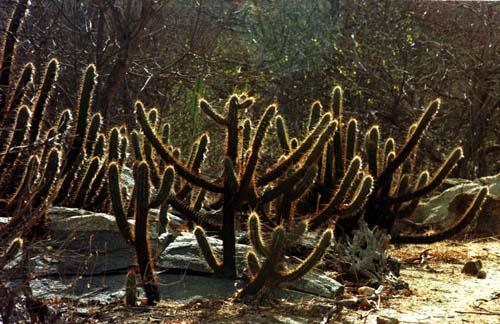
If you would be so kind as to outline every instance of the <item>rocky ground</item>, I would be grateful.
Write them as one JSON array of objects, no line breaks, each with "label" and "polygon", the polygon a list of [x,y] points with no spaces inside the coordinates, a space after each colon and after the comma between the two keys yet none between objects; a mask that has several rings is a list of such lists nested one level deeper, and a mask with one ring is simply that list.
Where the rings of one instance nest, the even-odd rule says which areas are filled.
[{"label": "rocky ground", "polygon": [[[230,298],[207,295],[203,297],[189,297],[172,300],[166,299],[154,307],[126,307],[120,300],[105,304],[91,304],[52,299],[51,304],[54,309],[63,313],[66,320],[73,322],[95,323],[99,322],[122,323],[152,322],[157,323],[410,323],[500,323],[500,238],[492,237],[466,241],[448,241],[428,246],[419,246],[413,245],[391,248],[390,254],[402,260],[401,278],[408,284],[408,289],[396,290],[387,288],[373,298],[366,298],[360,291],[359,287],[347,286],[343,295],[338,299],[330,299],[304,295],[283,299],[269,299],[244,303],[237,302]],[[482,279],[461,272],[465,263],[471,260],[481,260],[486,276]],[[190,289],[187,277],[180,276],[171,285],[172,289]],[[343,300],[344,307],[338,306],[339,300]],[[352,300],[356,297],[360,298],[357,303]],[[169,286],[161,288],[169,290]]]},{"label": "rocky ground", "polygon": [[[459,215],[480,187],[488,184],[490,194],[477,221],[467,232],[452,240],[430,245],[389,246],[388,254],[401,260],[400,279],[388,278],[376,292],[374,288],[360,287],[340,279],[335,272],[315,271],[286,289],[260,296],[257,300],[238,302],[232,298],[243,282],[213,278],[200,257],[196,241],[191,233],[174,231],[172,235],[157,236],[156,215],[151,215],[151,235],[157,260],[162,300],[156,307],[125,307],[122,301],[124,293],[124,279],[128,266],[134,262],[130,248],[121,237],[113,217],[109,215],[65,208],[52,208],[49,213],[49,237],[32,247],[30,286],[34,295],[49,305],[51,317],[47,322],[95,323],[99,322],[122,323],[152,322],[159,323],[434,323],[500,323],[500,203],[500,174],[470,182],[449,184],[449,188],[420,204],[414,221],[439,230],[439,225]],[[241,274],[245,266],[243,259],[248,247],[243,238],[238,245],[237,263]],[[472,261],[476,265],[481,262],[482,267],[473,275],[461,272],[465,264]],[[15,285],[19,259],[13,261],[11,283]],[[211,243],[220,254],[222,247],[221,240],[211,237]],[[476,237],[480,235],[482,239],[470,239],[471,235]]]}]

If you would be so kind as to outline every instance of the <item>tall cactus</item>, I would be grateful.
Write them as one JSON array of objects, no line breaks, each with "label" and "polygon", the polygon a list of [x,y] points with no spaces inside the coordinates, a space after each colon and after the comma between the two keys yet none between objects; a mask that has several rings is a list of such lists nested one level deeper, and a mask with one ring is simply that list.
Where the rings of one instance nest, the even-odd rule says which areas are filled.
[{"label": "tall cactus", "polygon": [[[411,160],[426,130],[437,113],[441,102],[437,99],[431,102],[425,110],[418,121],[410,127],[404,144],[398,149],[393,138],[382,141],[379,126],[373,126],[366,132],[364,152],[358,152],[357,141],[358,133],[356,120],[351,118],[346,127],[342,122],[342,90],[337,87],[333,91],[332,102],[329,109],[339,121],[338,130],[329,144],[333,146],[334,154],[325,153],[326,163],[319,172],[319,182],[315,188],[321,196],[326,207],[322,207],[311,219],[311,227],[316,228],[332,217],[337,217],[338,225],[348,232],[355,227],[359,218],[363,217],[367,224],[372,227],[377,226],[386,230],[393,235],[392,242],[403,242],[426,243],[432,240],[445,238],[449,235],[454,234],[456,230],[445,229],[442,233],[423,238],[418,235],[411,235],[407,237],[399,233],[393,233],[393,227],[394,223],[410,216],[417,206],[419,199],[430,193],[437,188],[463,156],[461,148],[454,149],[429,180],[427,171],[417,178],[408,173],[402,174],[402,170],[413,170],[413,167],[403,167]],[[354,206],[353,213],[343,213],[338,210],[339,202],[337,198],[343,194],[349,196],[358,192],[367,195],[367,199],[362,200],[360,205]],[[352,178],[351,167],[358,158],[353,156],[362,153],[366,156],[368,170],[370,175],[365,176],[364,180]],[[481,195],[477,195],[478,204],[471,204],[471,210],[461,217],[460,226],[451,228],[463,228],[480,207]],[[345,190],[345,183],[352,183],[360,183],[358,191],[351,189]],[[347,174],[339,179],[337,174]],[[337,207],[331,208],[330,203]],[[362,206],[363,212],[358,212]],[[373,188],[368,190],[372,184]]]},{"label": "tall cactus", "polygon": [[173,168],[168,168],[165,172],[160,190],[154,199],[150,200],[150,172],[149,167],[146,161],[142,161],[138,163],[135,171],[135,185],[133,199],[129,203],[127,209],[134,203],[134,211],[135,225],[133,231],[130,227],[127,216],[128,212],[125,208],[122,197],[122,192],[119,182],[119,164],[115,161],[110,164],[108,173],[109,185],[109,189],[114,213],[118,227],[124,238],[127,242],[134,247],[143,285],[146,295],[148,304],[152,305],[159,301],[159,289],[154,271],[155,267],[155,263],[152,254],[149,237],[148,214],[151,207],[155,207],[161,204],[170,191],[173,180],[174,172]]}]

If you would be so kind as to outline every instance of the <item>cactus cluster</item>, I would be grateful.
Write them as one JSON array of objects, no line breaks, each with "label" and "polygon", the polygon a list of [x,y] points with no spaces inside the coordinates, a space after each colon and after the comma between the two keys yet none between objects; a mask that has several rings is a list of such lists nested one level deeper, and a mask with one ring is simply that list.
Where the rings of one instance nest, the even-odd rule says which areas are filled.
[{"label": "cactus cluster", "polygon": [[[333,236],[333,229],[328,229],[323,232],[316,246],[306,259],[292,269],[288,269],[285,263],[284,253],[288,249],[295,245],[302,237],[307,230],[308,225],[306,220],[298,223],[288,231],[281,225],[274,228],[272,233],[270,242],[265,242],[262,235],[262,227],[258,215],[254,213],[249,216],[247,226],[248,234],[253,250],[247,253],[247,265],[251,279],[248,285],[239,292],[238,296],[242,298],[249,295],[254,295],[259,292],[262,288],[271,286],[280,285],[295,281],[301,278],[317,265],[330,247]],[[259,257],[264,259],[262,263],[259,261]]]},{"label": "cactus cluster", "polygon": [[[107,211],[109,207],[107,176],[108,160],[118,160],[123,147],[124,137],[112,131],[107,137],[101,130],[102,118],[100,114],[90,115],[93,94],[96,86],[97,72],[92,64],[85,69],[78,96],[77,107],[57,113],[50,112],[50,99],[59,74],[59,63],[56,58],[49,60],[31,99],[29,90],[34,82],[35,68],[31,62],[25,65],[16,81],[11,69],[15,61],[17,39],[16,34],[21,26],[27,9],[27,1],[19,1],[12,14],[2,51],[0,94],[0,215],[11,217],[11,222],[3,226],[8,240],[23,224],[28,232],[33,228],[43,228],[46,221],[46,210],[54,204],[100,211]],[[53,127],[48,126],[48,116],[55,116],[55,123]],[[78,116],[73,119],[74,111]]]},{"label": "cactus cluster", "polygon": [[[392,237],[391,242],[396,243],[430,243],[447,238],[459,232],[469,224],[479,209],[487,194],[486,187],[479,192],[467,212],[462,215],[455,224],[441,232],[425,235],[408,235],[393,232],[394,223],[408,218],[414,212],[420,199],[438,187],[463,156],[461,148],[455,148],[431,177],[428,171],[424,171],[415,176],[414,156],[425,131],[438,111],[441,103],[439,99],[432,101],[422,114],[418,121],[410,127],[407,137],[401,147],[397,147],[392,136],[382,141],[379,126],[372,126],[365,133],[363,148],[358,148],[358,121],[352,117],[346,124],[343,120],[343,95],[341,87],[334,87],[329,108],[324,110],[332,113],[338,122],[337,130],[328,143],[317,176],[316,186],[310,204],[319,201],[320,208],[313,206],[316,211],[310,220],[310,228],[318,228],[333,215],[336,219],[338,227],[349,233],[356,227],[359,219],[363,219],[371,228],[376,226],[386,230]],[[366,180],[369,184],[359,186],[358,193],[368,193],[368,199],[359,200],[355,209],[350,212],[344,212],[335,209],[326,215],[324,206],[333,201],[338,201],[338,197],[353,196],[352,201],[356,202],[357,194],[348,186],[352,183],[362,183]],[[361,159],[355,155],[363,156],[368,163],[361,172],[372,177],[363,179],[352,173],[361,166]],[[319,103],[314,103],[311,112],[311,120],[317,119]],[[341,204],[342,208],[349,210],[349,205]],[[368,188],[373,184],[372,191]]]}]

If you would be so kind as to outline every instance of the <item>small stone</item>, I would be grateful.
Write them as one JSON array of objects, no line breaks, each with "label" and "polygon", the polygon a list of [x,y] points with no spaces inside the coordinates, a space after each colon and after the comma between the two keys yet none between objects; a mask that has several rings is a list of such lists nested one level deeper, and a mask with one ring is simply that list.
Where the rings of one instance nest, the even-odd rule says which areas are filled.
[{"label": "small stone", "polygon": [[470,261],[467,261],[464,266],[462,270],[462,273],[469,274],[467,275],[477,276],[480,271],[482,267],[482,262],[479,260],[474,260]]},{"label": "small stone", "polygon": [[367,297],[374,296],[376,294],[376,290],[375,289],[371,287],[363,286],[358,289],[358,293],[362,295],[369,296]]},{"label": "small stone", "polygon": [[400,323],[398,319],[386,316],[378,316],[377,319],[376,323],[379,324],[398,324]]},{"label": "small stone", "polygon": [[485,271],[483,270],[479,271],[477,274],[477,278],[481,279],[485,279],[487,275]]}]

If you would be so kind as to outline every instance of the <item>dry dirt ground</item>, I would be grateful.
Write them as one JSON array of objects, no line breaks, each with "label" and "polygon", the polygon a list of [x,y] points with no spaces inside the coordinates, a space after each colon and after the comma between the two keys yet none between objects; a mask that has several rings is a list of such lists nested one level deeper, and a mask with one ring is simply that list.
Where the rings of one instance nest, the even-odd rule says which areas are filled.
[{"label": "dry dirt ground", "polygon": [[[180,303],[164,301],[152,308],[141,306],[132,308],[117,304],[104,306],[86,307],[75,305],[58,305],[67,308],[67,316],[74,322],[99,323],[103,322],[118,323],[304,323],[376,323],[384,316],[399,320],[399,323],[500,323],[500,237],[468,241],[447,241],[427,246],[410,245],[391,248],[390,254],[402,260],[401,278],[409,284],[409,290],[397,290],[385,289],[380,295],[381,299],[368,302],[364,301],[348,307],[336,308],[331,300],[308,298],[292,302],[284,300],[273,301],[272,305],[241,304],[231,300],[212,298],[193,298],[190,302]],[[460,272],[466,260],[481,260],[487,275],[483,280]],[[360,296],[356,287],[347,287],[344,299]]]}]

